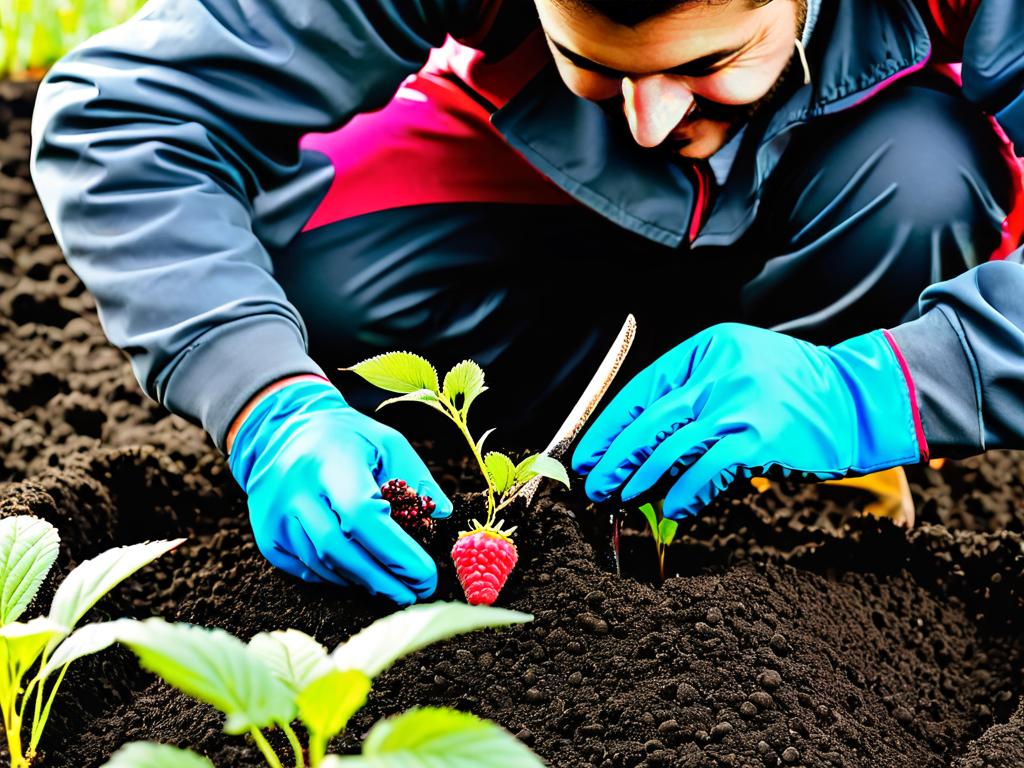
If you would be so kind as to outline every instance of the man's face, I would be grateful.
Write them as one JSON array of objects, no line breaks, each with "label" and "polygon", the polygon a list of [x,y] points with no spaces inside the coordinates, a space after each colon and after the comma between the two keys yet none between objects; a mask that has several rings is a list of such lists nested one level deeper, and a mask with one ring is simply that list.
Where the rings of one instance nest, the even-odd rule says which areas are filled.
[{"label": "man's face", "polygon": [[645,148],[664,145],[685,158],[707,158],[720,149],[771,91],[794,55],[795,40],[799,33],[806,0],[777,0],[753,9],[747,0],[711,4],[700,2],[646,20],[635,27],[620,25],[597,13],[584,11],[554,0],[535,0],[543,29],[563,80],[574,95],[594,101],[618,100],[636,142]]}]

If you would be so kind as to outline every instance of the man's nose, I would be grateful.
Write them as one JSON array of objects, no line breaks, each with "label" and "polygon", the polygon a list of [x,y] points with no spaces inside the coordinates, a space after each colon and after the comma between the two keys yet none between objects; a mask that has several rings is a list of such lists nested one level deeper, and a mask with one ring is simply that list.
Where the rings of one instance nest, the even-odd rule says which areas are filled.
[{"label": "man's nose", "polygon": [[622,79],[622,88],[625,115],[635,141],[642,147],[655,147],[663,142],[688,113],[694,102],[693,93],[679,78],[661,74],[647,76],[635,79],[627,77]]}]

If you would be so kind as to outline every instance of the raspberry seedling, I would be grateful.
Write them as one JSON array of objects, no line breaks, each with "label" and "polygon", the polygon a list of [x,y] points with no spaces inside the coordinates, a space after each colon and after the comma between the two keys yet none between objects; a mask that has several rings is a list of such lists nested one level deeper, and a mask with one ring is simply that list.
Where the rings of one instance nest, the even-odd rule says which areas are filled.
[{"label": "raspberry seedling", "polygon": [[[534,477],[548,477],[569,486],[568,474],[560,461],[543,454],[533,454],[517,464],[507,456],[495,451],[483,453],[484,442],[494,430],[487,430],[478,440],[472,437],[467,424],[469,406],[485,390],[483,369],[473,361],[466,360],[454,366],[444,377],[442,386],[435,368],[424,358],[405,352],[390,352],[368,359],[344,370],[352,371],[373,385],[400,395],[383,401],[378,408],[398,402],[421,402],[444,414],[455,423],[465,438],[487,484],[487,514],[484,524],[475,523],[475,527],[459,537],[472,537],[482,533],[503,543],[500,548],[513,552],[511,558],[505,557],[500,568],[507,568],[501,577],[488,604],[493,601],[515,563],[515,547],[511,537],[512,529],[503,532],[494,524],[496,513],[508,505],[522,486]],[[468,600],[473,603],[469,589],[463,581]],[[460,542],[456,542],[453,558],[459,548]],[[394,502],[391,514],[396,515]]]}]

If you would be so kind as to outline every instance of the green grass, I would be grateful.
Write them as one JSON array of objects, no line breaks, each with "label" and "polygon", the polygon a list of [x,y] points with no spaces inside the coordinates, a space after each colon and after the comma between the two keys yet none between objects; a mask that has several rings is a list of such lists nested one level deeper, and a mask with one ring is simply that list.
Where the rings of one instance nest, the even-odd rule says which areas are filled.
[{"label": "green grass", "polygon": [[91,36],[126,19],[143,5],[144,0],[0,0],[0,77],[20,77],[40,73],[51,65],[66,52]]}]

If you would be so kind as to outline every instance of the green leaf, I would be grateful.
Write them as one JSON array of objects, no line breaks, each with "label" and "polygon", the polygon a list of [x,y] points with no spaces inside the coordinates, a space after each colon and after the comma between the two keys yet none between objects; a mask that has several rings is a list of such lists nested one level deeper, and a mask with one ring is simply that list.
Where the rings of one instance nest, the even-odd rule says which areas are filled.
[{"label": "green leaf", "polygon": [[[464,360],[456,365],[445,375],[443,385],[443,395],[465,415],[473,401],[488,388],[484,384],[484,372],[478,364],[471,360]],[[461,404],[456,405],[456,397],[462,396]]]},{"label": "green leaf", "polygon": [[85,656],[97,653],[105,649],[117,641],[119,632],[125,622],[131,620],[119,620],[115,621],[87,624],[74,632],[56,647],[40,674],[44,680],[65,665]]},{"label": "green leaf", "polygon": [[66,635],[67,629],[43,617],[38,617],[26,623],[12,622],[0,628],[0,659],[6,672],[7,668],[14,670],[16,678],[34,664],[50,640]]},{"label": "green leaf", "polygon": [[397,397],[386,399],[377,406],[376,411],[386,406],[401,402],[420,402],[428,405],[444,413],[444,409],[441,405],[436,394],[428,389],[421,389]]},{"label": "green leaf", "polygon": [[523,460],[515,469],[515,484],[520,485],[539,475],[559,482],[570,488],[570,481],[566,470],[560,461],[544,454],[536,454]]},{"label": "green leaf", "polygon": [[648,503],[640,507],[640,511],[646,519],[649,525],[651,532],[657,543],[661,544],[661,532],[658,523],[657,514],[653,506]]},{"label": "green leaf", "polygon": [[91,559],[83,562],[69,574],[56,591],[50,609],[49,618],[70,630],[95,603],[121,582],[149,563],[182,543],[185,539],[157,541],[110,549]]},{"label": "green leaf", "polygon": [[133,742],[122,747],[100,768],[215,768],[210,760],[191,751],[168,745],[145,742]]},{"label": "green leaf", "polygon": [[462,603],[435,602],[415,605],[378,620],[335,649],[330,656],[339,669],[358,669],[372,679],[400,658],[437,641],[463,633],[480,629],[528,622],[532,620],[532,615],[509,610],[484,606],[472,606]]},{"label": "green leaf", "polygon": [[662,518],[659,525],[659,533],[661,540],[665,546],[670,545],[674,538],[678,529],[678,522],[668,518]]},{"label": "green leaf", "polygon": [[297,700],[299,717],[309,732],[319,735],[325,742],[341,732],[346,726],[350,718],[365,704],[371,688],[371,680],[363,672],[351,669],[343,671],[338,669],[333,670],[309,684],[299,695]]},{"label": "green leaf", "polygon": [[23,515],[4,518],[0,522],[0,626],[16,621],[31,602],[56,559],[59,548],[59,534],[52,525],[38,518]]},{"label": "green leaf", "polygon": [[221,629],[211,629],[185,624],[171,624],[157,617],[140,622],[130,620],[118,633],[118,640],[136,653],[143,667],[157,674],[174,687],[199,700],[212,705],[227,716],[224,732],[238,735],[253,728],[261,729],[277,723],[288,723],[295,717],[295,698],[286,685],[278,680],[260,658],[239,639]]},{"label": "green leaf", "polygon": [[510,489],[515,483],[516,468],[513,462],[506,456],[498,452],[489,452],[484,457],[486,469],[495,493],[500,496]]},{"label": "green leaf", "polygon": [[470,714],[450,709],[429,707],[409,710],[401,715],[377,722],[364,740],[362,755],[346,757],[333,756],[321,763],[322,768],[442,768],[543,768],[543,761],[512,735],[497,725]]},{"label": "green leaf", "polygon": [[296,696],[318,678],[336,669],[329,659],[327,649],[313,638],[298,630],[290,629],[283,631],[258,634],[251,639],[248,646],[255,655],[260,658],[275,676],[292,690]]},{"label": "green leaf", "polygon": [[373,385],[384,390],[401,394],[412,393],[425,388],[440,396],[437,372],[427,360],[417,355],[406,352],[389,352],[370,358],[343,370],[352,371]]}]

